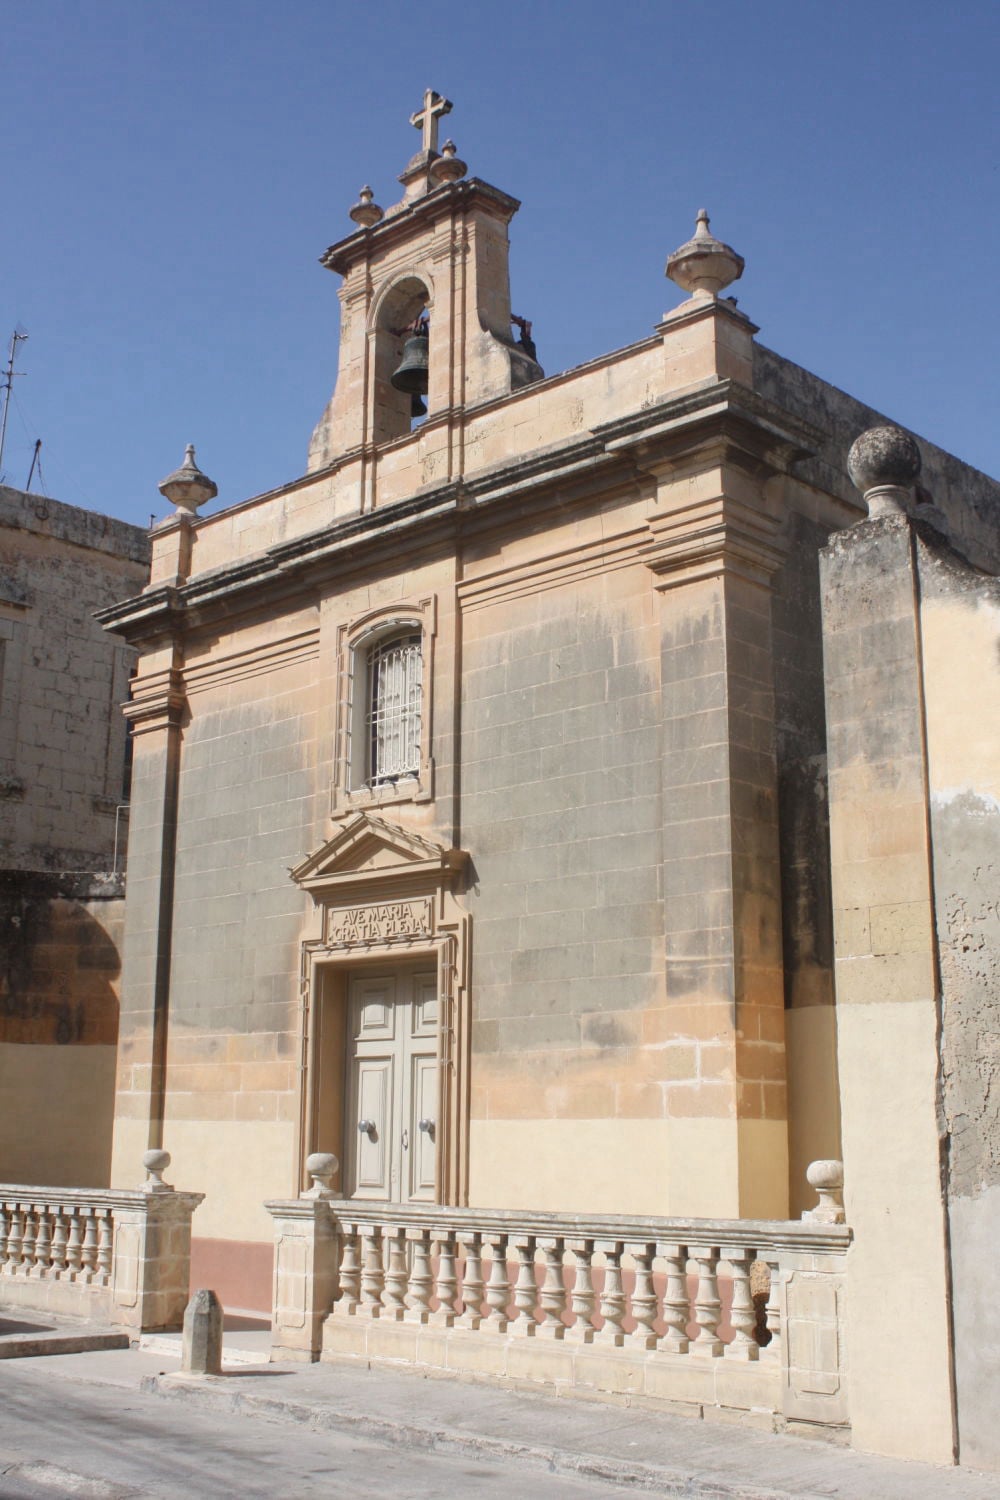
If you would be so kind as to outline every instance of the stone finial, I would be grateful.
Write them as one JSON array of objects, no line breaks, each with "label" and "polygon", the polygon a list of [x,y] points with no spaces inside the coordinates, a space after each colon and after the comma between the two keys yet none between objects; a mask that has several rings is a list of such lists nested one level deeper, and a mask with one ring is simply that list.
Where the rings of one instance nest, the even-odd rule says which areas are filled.
[{"label": "stone finial", "polygon": [[432,184],[437,186],[459,180],[467,173],[467,164],[456,155],[457,149],[453,140],[447,139],[441,149],[441,156],[431,164],[429,171]]},{"label": "stone finial", "polygon": [[195,1376],[220,1375],[222,1366],[223,1320],[223,1308],[215,1292],[209,1289],[199,1289],[191,1298],[184,1313],[182,1339],[182,1373]]},{"label": "stone finial", "polygon": [[847,465],[852,482],[862,493],[868,505],[869,516],[906,513],[921,469],[921,455],[916,441],[902,429],[890,424],[868,429],[855,440],[849,451]]},{"label": "stone finial", "polygon": [[217,485],[198,468],[195,459],[195,450],[193,444],[187,444],[183,465],[160,482],[158,489],[175,506],[177,515],[187,515],[193,518],[196,514],[198,507],[218,494]]},{"label": "stone finial", "polygon": [[373,190],[368,184],[361,188],[358,201],[349,211],[349,217],[364,228],[371,228],[384,217],[384,210],[373,201]]},{"label": "stone finial", "polygon": [[665,274],[683,289],[700,299],[715,299],[723,289],[742,275],[745,263],[743,258],[729,246],[715,239],[709,231],[709,217],[705,208],[698,211],[695,236],[668,256]]},{"label": "stone finial", "polygon": [[174,1192],[173,1186],[163,1181],[163,1174],[169,1166],[171,1161],[170,1153],[162,1149],[150,1149],[143,1154],[142,1162],[147,1174],[141,1190],[147,1193],[153,1193]]},{"label": "stone finial", "polygon": [[807,1181],[817,1192],[819,1201],[816,1207],[802,1213],[802,1219],[824,1224],[837,1224],[846,1222],[843,1198],[844,1173],[842,1161],[833,1159],[821,1159],[810,1164],[806,1172]]},{"label": "stone finial", "polygon": [[300,1195],[305,1198],[322,1198],[334,1196],[332,1181],[339,1168],[339,1161],[336,1155],[332,1153],[317,1152],[309,1155],[306,1160],[306,1169],[312,1180],[312,1185]]}]

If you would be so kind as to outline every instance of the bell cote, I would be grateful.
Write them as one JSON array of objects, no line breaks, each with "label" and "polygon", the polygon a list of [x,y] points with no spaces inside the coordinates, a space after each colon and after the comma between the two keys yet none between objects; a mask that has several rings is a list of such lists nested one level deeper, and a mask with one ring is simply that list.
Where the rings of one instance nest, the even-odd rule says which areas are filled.
[{"label": "bell cote", "polygon": [[476,177],[469,178],[451,140],[438,147],[439,120],[453,108],[450,102],[430,89],[409,123],[421,131],[421,145],[398,178],[405,191],[400,201],[384,212],[366,185],[349,214],[358,228],[326,251],[320,263],[342,277],[340,347],[335,391],[311,439],[308,470],[314,471],[359,448],[370,448],[408,436],[425,403],[427,423],[446,421],[463,407],[499,397],[543,377],[530,340],[530,326],[516,318],[520,339],[512,333],[508,227],[519,201]]}]

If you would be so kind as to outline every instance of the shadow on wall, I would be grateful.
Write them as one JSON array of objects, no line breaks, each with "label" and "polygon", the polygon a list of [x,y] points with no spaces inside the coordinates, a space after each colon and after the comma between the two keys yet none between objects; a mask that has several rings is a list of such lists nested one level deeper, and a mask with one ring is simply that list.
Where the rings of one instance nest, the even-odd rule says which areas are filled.
[{"label": "shadow on wall", "polygon": [[0,871],[0,1079],[7,1104],[0,1119],[0,1178],[59,1186],[107,1187],[109,1178],[119,1011],[120,941],[124,905],[120,882],[36,872]]}]

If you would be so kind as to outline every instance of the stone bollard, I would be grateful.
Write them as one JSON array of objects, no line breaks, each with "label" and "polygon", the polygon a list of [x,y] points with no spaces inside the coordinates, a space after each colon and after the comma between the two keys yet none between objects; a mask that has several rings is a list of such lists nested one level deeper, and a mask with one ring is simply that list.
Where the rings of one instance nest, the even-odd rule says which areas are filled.
[{"label": "stone bollard", "polygon": [[221,1374],[223,1323],[223,1309],[215,1291],[201,1288],[192,1296],[185,1311],[183,1322],[182,1357],[182,1373],[199,1376]]}]

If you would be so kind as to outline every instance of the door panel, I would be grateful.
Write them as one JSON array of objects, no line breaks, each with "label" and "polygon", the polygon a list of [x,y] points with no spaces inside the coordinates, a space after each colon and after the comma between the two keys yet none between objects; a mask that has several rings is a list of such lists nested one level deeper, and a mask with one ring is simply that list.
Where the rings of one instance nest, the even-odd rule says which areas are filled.
[{"label": "door panel", "polygon": [[[356,1196],[377,1199],[389,1197],[391,1190],[391,1150],[395,1132],[393,1116],[395,1059],[390,1057],[359,1059],[357,1067],[357,1115],[353,1125],[357,1143]],[[359,1127],[359,1122],[367,1122],[368,1128],[363,1132]]]},{"label": "door panel", "polygon": [[[348,1026],[349,1048],[347,1090],[345,1195],[375,1201],[435,1201],[435,1185],[439,1002],[435,970],[362,971],[348,978]],[[429,1127],[422,1132],[419,1127],[422,1119]]]},{"label": "door panel", "polygon": [[[437,1089],[437,1061],[434,1055],[412,1057],[411,1091],[410,1163],[409,1198],[418,1201],[433,1201],[435,1184]],[[421,1130],[421,1120],[428,1128]]]}]

